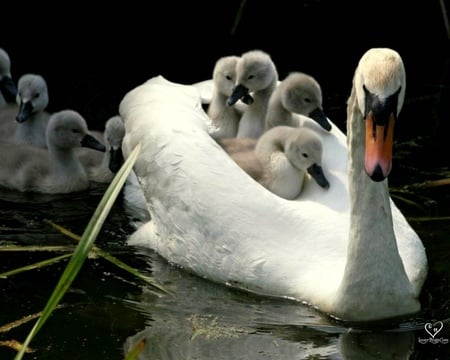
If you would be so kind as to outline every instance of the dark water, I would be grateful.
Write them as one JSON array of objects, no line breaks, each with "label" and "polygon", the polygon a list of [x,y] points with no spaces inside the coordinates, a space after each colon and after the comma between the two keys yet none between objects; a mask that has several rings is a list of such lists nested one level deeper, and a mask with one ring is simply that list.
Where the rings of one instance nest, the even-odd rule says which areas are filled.
[{"label": "dark water", "polygon": [[[427,167],[428,147],[416,140],[396,144],[397,152],[392,190],[395,201],[408,217],[426,246],[430,267],[430,272],[421,296],[423,311],[414,317],[395,324],[370,324],[363,330],[339,323],[305,306],[293,302],[250,295],[199,278],[169,264],[152,252],[130,248],[125,245],[126,237],[132,230],[120,199],[116,202],[97,240],[97,245],[129,264],[153,276],[172,291],[173,295],[157,294],[146,284],[101,258],[88,259],[67,295],[62,300],[63,307],[55,311],[32,343],[34,353],[27,355],[27,359],[123,359],[125,353],[140,339],[147,340],[142,359],[448,359],[450,347],[449,297],[450,223],[450,199],[447,186],[411,190],[406,186],[448,176],[450,169],[442,164]],[[0,244],[41,245],[71,245],[72,241],[48,225],[44,220],[49,219],[81,235],[103,193],[105,185],[93,184],[88,192],[62,196],[28,195],[4,191],[0,192]],[[0,280],[0,326],[7,324],[42,310],[67,262],[67,261]],[[6,271],[61,254],[50,252],[0,252],[0,272]],[[0,341],[13,340],[23,341],[34,322],[32,321],[5,332],[0,332]],[[442,329],[433,339],[424,329],[426,322],[440,326],[442,320]],[[0,346],[0,359],[12,359],[15,351]]]}]

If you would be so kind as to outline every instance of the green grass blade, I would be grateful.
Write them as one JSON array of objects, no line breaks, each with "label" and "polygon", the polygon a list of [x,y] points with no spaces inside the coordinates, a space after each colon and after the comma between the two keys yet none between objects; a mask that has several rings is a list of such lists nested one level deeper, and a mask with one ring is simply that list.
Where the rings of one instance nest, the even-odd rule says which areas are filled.
[{"label": "green grass blade", "polygon": [[[92,251],[97,255],[101,257],[133,275],[146,282],[160,291],[167,294],[172,295],[172,293],[161,285],[156,282],[152,277],[145,275],[107,252],[98,247],[94,245]],[[46,220],[47,223],[53,227],[77,242],[80,241],[80,237],[69,230],[49,220]]]},{"label": "green grass blade", "polygon": [[27,271],[32,270],[46,266],[51,265],[61,260],[69,257],[73,255],[70,253],[71,254],[66,254],[62,255],[49,259],[48,259],[21,267],[6,272],[0,273],[0,279],[5,279],[9,276],[21,273]]},{"label": "green grass blade", "polygon": [[422,217],[407,217],[407,220],[413,222],[421,222],[440,221],[450,221],[450,216],[431,216],[427,217],[426,216]]},{"label": "green grass blade", "polygon": [[170,295],[172,293],[161,285],[156,282],[152,277],[144,275],[137,270],[127,264],[123,262],[119,259],[97,247],[95,247],[94,250],[96,254],[107,260],[117,266],[137,277],[142,280],[143,280],[160,291]]},{"label": "green grass blade", "polygon": [[74,248],[73,246],[62,245],[42,246],[30,246],[12,245],[8,245],[6,246],[0,247],[0,252],[38,252],[36,251],[43,252],[71,252],[75,249]]},{"label": "green grass blade", "polygon": [[28,335],[21,349],[16,356],[14,360],[21,360],[29,344],[49,317],[52,312],[66,292],[75,278],[82,266],[100,230],[131,170],[136,160],[140,150],[140,143],[134,149],[121,168],[115,176],[102,198],[86,228],[76,249],[58,282],[45,307],[40,318],[38,319]]},{"label": "green grass blade", "polygon": [[78,243],[81,239],[81,237],[80,236],[61,226],[55,223],[50,220],[47,219],[43,221],[45,222],[62,233]]}]

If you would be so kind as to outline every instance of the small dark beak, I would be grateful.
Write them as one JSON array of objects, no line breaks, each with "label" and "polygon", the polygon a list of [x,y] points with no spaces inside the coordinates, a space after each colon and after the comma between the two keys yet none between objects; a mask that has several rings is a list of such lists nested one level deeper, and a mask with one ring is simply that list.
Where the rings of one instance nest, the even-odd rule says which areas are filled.
[{"label": "small dark beak", "polygon": [[107,151],[106,150],[105,146],[98,140],[93,136],[88,134],[84,136],[81,142],[81,146],[89,148],[103,152]]},{"label": "small dark beak", "polygon": [[249,94],[247,94],[243,96],[241,100],[244,103],[248,105],[251,105],[252,104],[254,100],[252,96]]},{"label": "small dark beak", "polygon": [[311,112],[307,115],[315,121],[323,128],[328,131],[332,130],[331,129],[331,125],[323,110],[322,109],[316,108]]},{"label": "small dark beak", "polygon": [[243,99],[243,100],[247,105],[249,101],[253,102],[253,100],[249,94],[249,89],[241,85],[236,85],[233,89],[233,90],[227,101],[227,105],[230,106],[234,105],[239,99]]},{"label": "small dark beak", "polygon": [[18,113],[16,117],[16,121],[20,123],[22,123],[26,121],[29,118],[33,111],[33,106],[30,101],[26,101],[28,102],[21,102]]},{"label": "small dark beak", "polygon": [[323,172],[322,167],[316,164],[311,165],[307,170],[308,172],[316,182],[317,184],[323,188],[328,189],[330,185]]}]

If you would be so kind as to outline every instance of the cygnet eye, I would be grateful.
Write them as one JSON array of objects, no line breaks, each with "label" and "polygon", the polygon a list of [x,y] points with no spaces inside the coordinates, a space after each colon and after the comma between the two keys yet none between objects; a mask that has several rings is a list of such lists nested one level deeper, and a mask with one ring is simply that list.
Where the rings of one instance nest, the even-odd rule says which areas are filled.
[{"label": "cygnet eye", "polygon": [[309,98],[304,98],[304,101],[307,103],[311,103],[311,99]]},{"label": "cygnet eye", "polygon": [[229,75],[226,75],[226,79],[231,81],[232,79],[233,78]]},{"label": "cygnet eye", "polygon": [[250,80],[254,78],[254,75],[249,75],[247,79]]},{"label": "cygnet eye", "polygon": [[80,130],[76,129],[72,129],[72,131],[71,129],[72,133],[76,133],[76,134],[80,133]]},{"label": "cygnet eye", "polygon": [[303,152],[302,155],[304,158],[308,158],[309,157],[307,153]]},{"label": "cygnet eye", "polygon": [[33,98],[35,98],[33,99],[39,98],[40,94],[41,93],[36,93]]}]

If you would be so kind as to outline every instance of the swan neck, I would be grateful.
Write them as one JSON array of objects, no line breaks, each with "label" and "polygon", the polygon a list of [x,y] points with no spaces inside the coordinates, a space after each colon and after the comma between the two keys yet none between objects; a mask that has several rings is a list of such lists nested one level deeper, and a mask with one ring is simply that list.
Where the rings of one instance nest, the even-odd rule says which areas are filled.
[{"label": "swan neck", "polygon": [[366,174],[364,168],[364,146],[365,120],[357,105],[356,98],[351,95],[347,110],[348,114],[347,135],[349,150],[349,190],[351,207],[350,220],[349,241],[347,251],[347,258],[343,278],[339,290],[337,304],[343,318],[386,318],[403,310],[406,314],[417,311],[418,303],[414,297],[411,285],[407,277],[402,260],[399,254],[397,243],[393,227],[392,212],[387,180],[379,182],[373,182]]},{"label": "swan neck", "polygon": [[42,112],[36,112],[31,114],[27,120],[21,124],[17,124],[15,131],[15,139],[17,143],[24,143],[36,145],[40,147],[46,147],[45,132],[46,125],[44,116]]},{"label": "swan neck", "polygon": [[250,111],[254,110],[258,111],[258,114],[264,114],[263,119],[265,119],[265,117],[267,110],[268,105],[270,98],[276,87],[276,81],[271,83],[268,87],[254,92],[253,94],[254,102],[249,108]]},{"label": "swan neck", "polygon": [[268,104],[270,97],[276,86],[277,79],[275,79],[268,87],[254,92],[253,95],[254,102],[250,105],[248,107],[242,116],[239,123],[239,128],[237,136],[239,138],[247,137],[254,138],[259,138],[264,133],[267,111]]},{"label": "swan neck", "polygon": [[257,154],[260,159],[269,159],[272,154],[285,151],[285,145],[290,133],[291,129],[283,126],[280,126],[270,132],[266,133],[260,138],[258,142],[255,150]]},{"label": "swan neck", "polygon": [[214,93],[210,104],[209,107],[214,109],[217,111],[221,111],[225,110],[227,106],[226,103],[228,96],[216,90]]},{"label": "swan neck", "polygon": [[83,173],[84,169],[78,159],[73,149],[63,149],[52,144],[49,144],[48,150],[50,154],[51,160],[53,164],[55,169],[61,176],[64,175],[75,176],[75,174]]},{"label": "swan neck", "polygon": [[292,115],[290,111],[284,106],[281,97],[281,92],[279,88],[276,88],[270,98],[268,105],[265,123],[266,129],[267,130],[275,126],[280,125],[292,125]]}]

